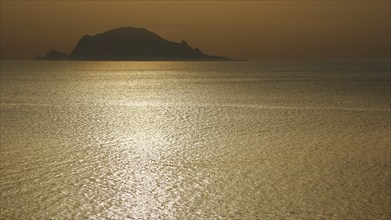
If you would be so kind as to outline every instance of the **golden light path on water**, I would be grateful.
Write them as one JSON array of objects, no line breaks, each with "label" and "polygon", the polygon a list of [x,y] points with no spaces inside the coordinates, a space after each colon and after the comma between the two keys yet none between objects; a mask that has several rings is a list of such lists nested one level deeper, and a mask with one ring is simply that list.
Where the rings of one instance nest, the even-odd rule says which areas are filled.
[{"label": "golden light path on water", "polygon": [[0,219],[7,219],[186,219],[390,219],[390,140],[390,85],[389,64],[381,62],[345,63],[308,63],[220,62],[6,62],[1,64],[1,138]]}]

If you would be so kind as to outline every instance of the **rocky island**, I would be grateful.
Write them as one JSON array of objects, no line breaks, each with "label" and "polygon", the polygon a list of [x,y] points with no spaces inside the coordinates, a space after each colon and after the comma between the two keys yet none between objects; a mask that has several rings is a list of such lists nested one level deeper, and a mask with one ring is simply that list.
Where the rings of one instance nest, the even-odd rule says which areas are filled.
[{"label": "rocky island", "polygon": [[166,40],[154,33],[143,28],[123,27],[111,30],[93,36],[87,35],[83,36],[78,42],[70,54],[70,55],[54,50],[49,51],[45,56],[38,56],[37,59],[42,60],[73,60],[108,61],[112,60],[125,61],[158,61],[181,60],[219,61],[230,60],[230,58],[208,55],[205,54],[198,49],[190,47],[185,40],[180,43],[178,43]]}]

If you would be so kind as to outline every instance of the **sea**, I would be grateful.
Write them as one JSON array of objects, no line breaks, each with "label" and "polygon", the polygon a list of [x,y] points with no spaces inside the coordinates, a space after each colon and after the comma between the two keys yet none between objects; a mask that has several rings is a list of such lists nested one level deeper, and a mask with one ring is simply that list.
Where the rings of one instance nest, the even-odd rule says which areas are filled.
[{"label": "sea", "polygon": [[1,61],[0,150],[0,219],[274,219],[391,219],[391,70],[389,61],[247,61],[225,62],[104,62],[64,61]]}]

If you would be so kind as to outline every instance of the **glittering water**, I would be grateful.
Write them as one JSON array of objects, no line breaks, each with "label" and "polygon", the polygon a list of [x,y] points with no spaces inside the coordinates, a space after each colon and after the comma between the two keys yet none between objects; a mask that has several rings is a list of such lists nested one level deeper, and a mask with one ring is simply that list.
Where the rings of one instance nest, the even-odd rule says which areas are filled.
[{"label": "glittering water", "polygon": [[306,63],[226,62],[1,62],[1,180],[0,219],[182,219],[391,219],[390,78],[389,63],[374,62],[356,63],[332,63],[328,62]]}]

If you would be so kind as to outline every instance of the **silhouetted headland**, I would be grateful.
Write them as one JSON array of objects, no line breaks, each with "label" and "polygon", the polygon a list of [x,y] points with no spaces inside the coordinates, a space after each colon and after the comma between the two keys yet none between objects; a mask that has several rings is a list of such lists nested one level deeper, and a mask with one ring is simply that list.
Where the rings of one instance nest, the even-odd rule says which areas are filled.
[{"label": "silhouetted headland", "polygon": [[44,60],[114,60],[125,60],[151,61],[180,60],[201,60],[216,61],[233,60],[226,57],[207,55],[201,52],[199,49],[190,47],[185,40],[179,43],[169,41],[162,38],[156,34],[143,28],[123,27],[111,30],[93,36],[87,35],[83,36],[78,42],[70,55],[58,51],[52,50],[42,57],[38,55],[37,59]]}]

